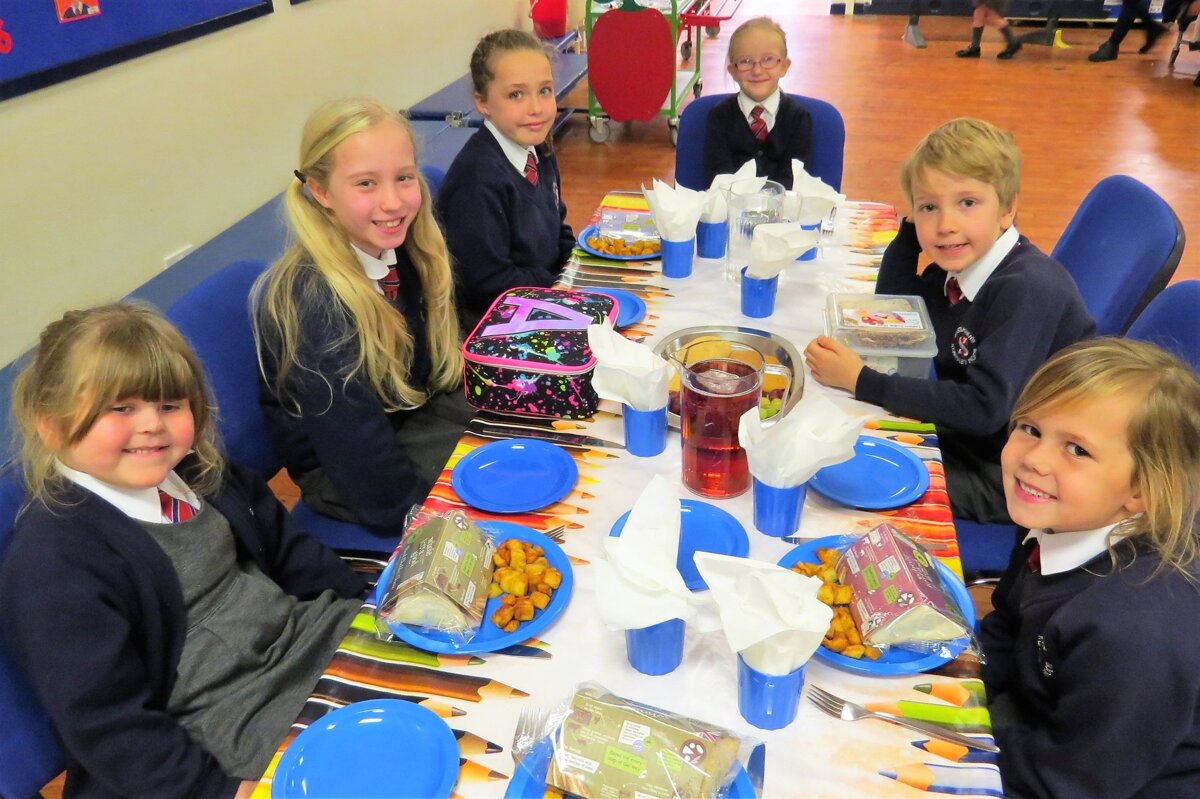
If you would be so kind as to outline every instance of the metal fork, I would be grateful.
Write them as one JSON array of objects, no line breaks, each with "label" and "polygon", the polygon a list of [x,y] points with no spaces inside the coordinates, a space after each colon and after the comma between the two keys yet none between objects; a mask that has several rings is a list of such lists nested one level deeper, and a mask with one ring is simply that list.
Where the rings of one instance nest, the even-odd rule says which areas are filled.
[{"label": "metal fork", "polygon": [[999,748],[995,744],[953,732],[933,723],[910,719],[888,713],[868,710],[862,706],[849,702],[811,684],[808,688],[808,697],[813,704],[829,715],[848,721],[854,721],[865,718],[879,718],[942,740],[968,747],[994,753],[999,752]]},{"label": "metal fork", "polygon": [[538,709],[528,707],[521,709],[514,734],[511,752],[515,764],[519,764],[524,757],[542,736],[545,719],[545,714]]},{"label": "metal fork", "polygon": [[561,544],[565,542],[565,533],[566,525],[561,525],[542,533],[556,543]]}]

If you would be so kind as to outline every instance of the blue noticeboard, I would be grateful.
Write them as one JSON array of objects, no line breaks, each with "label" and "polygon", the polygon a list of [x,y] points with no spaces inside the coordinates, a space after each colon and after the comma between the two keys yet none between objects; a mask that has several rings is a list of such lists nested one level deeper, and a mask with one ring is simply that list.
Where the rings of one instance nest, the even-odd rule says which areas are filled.
[{"label": "blue noticeboard", "polygon": [[80,0],[18,0],[14,2],[0,2],[0,100],[7,99],[273,12],[272,0]]}]

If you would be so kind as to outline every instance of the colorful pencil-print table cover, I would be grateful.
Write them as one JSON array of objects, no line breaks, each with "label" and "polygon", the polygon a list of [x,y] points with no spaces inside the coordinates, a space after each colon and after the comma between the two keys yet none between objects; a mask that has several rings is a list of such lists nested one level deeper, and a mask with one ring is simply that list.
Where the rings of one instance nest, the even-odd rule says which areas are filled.
[{"label": "colorful pencil-print table cover", "polygon": [[[494,515],[468,508],[451,490],[450,471],[464,455],[488,441],[466,434],[424,505],[428,511],[464,509],[474,518],[513,521],[543,532],[565,525],[565,549],[574,564],[577,585],[569,607],[542,637],[498,653],[470,656],[433,655],[374,639],[370,604],[364,608],[279,751],[310,723],[333,709],[358,700],[387,696],[418,702],[443,716],[458,738],[462,761],[455,795],[467,799],[503,797],[514,768],[509,749],[520,710],[528,704],[547,709],[566,699],[580,681],[594,680],[619,695],[721,725],[765,743],[765,766],[749,769],[761,797],[915,797],[924,794],[987,797],[1003,796],[995,756],[940,742],[877,720],[846,723],[827,716],[805,700],[793,725],[771,733],[751,727],[737,713],[735,660],[720,633],[704,636],[688,631],[683,665],[669,676],[651,677],[637,673],[627,664],[623,635],[605,630],[597,617],[594,583],[587,572],[615,520],[630,507],[653,474],[680,480],[679,434],[672,433],[666,452],[655,458],[634,458],[618,448],[569,447],[579,469],[579,484],[564,500],[530,514]],[[882,249],[895,233],[898,218],[890,205],[847,202],[838,209],[834,237],[815,261],[799,262],[783,274],[774,317],[750,320],[740,316],[735,285],[724,281],[724,263],[698,259],[690,279],[664,279],[658,261],[613,262],[577,251],[563,278],[578,288],[619,288],[638,293],[649,312],[624,335],[651,345],[678,329],[705,324],[745,325],[787,337],[799,351],[821,330],[824,301],[829,291],[872,291]],[[840,506],[809,491],[798,536],[808,538],[862,531],[886,520],[920,542],[953,571],[962,573],[934,427],[888,416],[808,380],[805,391],[824,391],[845,406],[873,414],[866,433],[902,444],[921,458],[931,475],[929,490],[916,503],[890,511],[861,511]],[[844,698],[903,715],[934,721],[968,734],[989,734],[990,724],[977,660],[966,654],[928,674],[894,677],[855,675],[810,660],[806,679]],[[792,545],[753,530],[751,493],[717,503],[745,525],[751,540],[749,557],[775,563]],[[544,428],[622,442],[621,420],[604,402],[592,421],[539,421]],[[645,208],[641,195],[614,192],[601,207]],[[269,798],[273,762],[254,794],[259,799]]]}]

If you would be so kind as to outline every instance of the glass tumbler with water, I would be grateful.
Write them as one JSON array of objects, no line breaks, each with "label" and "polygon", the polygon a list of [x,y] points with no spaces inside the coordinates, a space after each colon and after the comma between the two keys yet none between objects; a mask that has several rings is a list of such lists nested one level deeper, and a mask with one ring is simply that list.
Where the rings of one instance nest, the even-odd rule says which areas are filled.
[{"label": "glass tumbler with water", "polygon": [[732,182],[726,190],[728,213],[728,242],[726,256],[726,279],[739,282],[742,268],[748,266],[754,228],[759,224],[783,221],[782,212],[785,188],[777,182],[755,178],[749,178]]},{"label": "glass tumbler with water", "polygon": [[738,432],[740,418],[746,411],[759,406],[765,364],[761,353],[753,347],[735,342],[722,342],[720,347],[714,347],[711,341],[688,346],[675,357],[680,369],[680,409],[682,440],[682,481],[688,489],[703,496],[720,499],[737,496],[747,490],[751,482],[745,450],[739,445]]}]

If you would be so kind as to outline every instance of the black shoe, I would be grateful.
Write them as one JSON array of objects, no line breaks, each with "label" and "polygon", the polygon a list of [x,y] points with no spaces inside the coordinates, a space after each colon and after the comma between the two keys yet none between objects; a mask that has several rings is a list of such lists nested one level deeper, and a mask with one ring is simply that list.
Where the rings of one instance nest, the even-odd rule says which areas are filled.
[{"label": "black shoe", "polygon": [[956,51],[955,56],[961,58],[979,58],[981,53],[980,47],[972,45],[960,50]]},{"label": "black shoe", "polygon": [[997,54],[997,58],[1001,60],[1008,60],[1013,58],[1017,52],[1019,52],[1023,46],[1021,42],[1017,41],[1012,41],[1004,50]]},{"label": "black shoe", "polygon": [[1139,54],[1145,54],[1150,52],[1160,37],[1166,32],[1167,28],[1164,26],[1151,20],[1149,26],[1146,30],[1146,37],[1144,45],[1138,51]]},{"label": "black shoe", "polygon": [[1105,41],[1096,51],[1088,56],[1088,60],[1092,62],[1103,62],[1117,59],[1118,55],[1118,48],[1110,41]]}]

